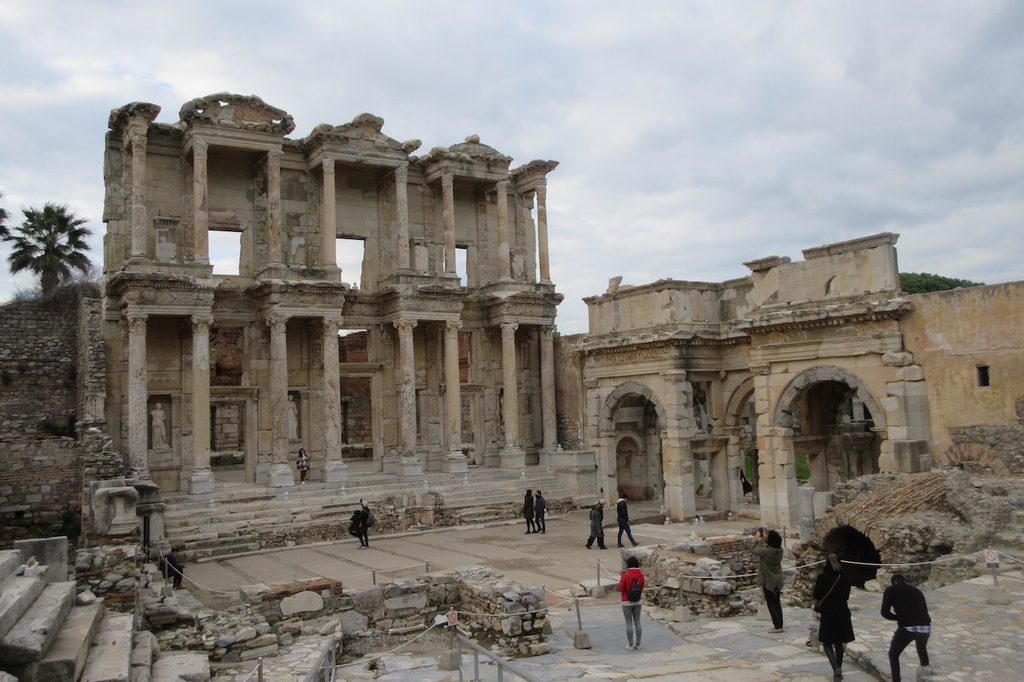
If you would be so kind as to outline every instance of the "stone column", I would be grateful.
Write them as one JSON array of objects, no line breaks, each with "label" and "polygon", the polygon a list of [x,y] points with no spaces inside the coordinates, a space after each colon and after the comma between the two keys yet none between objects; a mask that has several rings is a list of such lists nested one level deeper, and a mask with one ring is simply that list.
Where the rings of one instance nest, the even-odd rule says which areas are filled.
[{"label": "stone column", "polygon": [[759,422],[758,436],[759,464],[760,506],[762,523],[779,528],[793,528],[799,525],[799,507],[798,486],[795,476],[795,454],[792,429],[776,426],[761,428]]},{"label": "stone column", "polygon": [[131,259],[135,261],[146,260],[148,256],[147,249],[147,213],[145,204],[146,192],[146,162],[147,136],[145,132],[134,132],[130,137],[132,156],[131,164],[132,176],[131,199]]},{"label": "stone column", "polygon": [[195,141],[192,146],[193,154],[193,232],[194,262],[204,264],[209,263],[208,244],[209,221],[207,196],[208,190],[208,175],[207,170],[208,146],[206,142],[200,141]]},{"label": "stone column", "polygon": [[323,425],[325,458],[324,473],[324,481],[330,483],[346,481],[348,477],[347,466],[342,458],[341,443],[340,380],[339,361],[339,347],[338,332],[342,322],[341,318],[324,317],[322,345],[323,361]]},{"label": "stone column", "polygon": [[410,270],[410,237],[407,190],[408,174],[408,163],[403,163],[395,169],[395,196],[398,224],[397,246],[398,250],[398,268],[400,270]]},{"label": "stone column", "polygon": [[325,159],[322,164],[323,178],[323,186],[321,212],[321,265],[326,269],[337,268],[336,247],[336,208],[335,185],[335,161],[331,159]]},{"label": "stone column", "polygon": [[445,398],[446,436],[448,451],[444,465],[444,471],[450,473],[463,473],[469,470],[465,455],[462,451],[461,432],[461,386],[459,368],[459,334],[462,324],[457,321],[446,321],[444,343],[444,372],[446,389]]},{"label": "stone column", "polygon": [[542,184],[536,188],[537,216],[537,228],[539,263],[540,275],[541,283],[551,283],[550,272],[548,242],[547,215],[546,208],[546,184]]},{"label": "stone column", "polygon": [[270,329],[269,397],[271,410],[272,446],[272,465],[270,469],[270,483],[272,487],[294,486],[294,475],[289,462],[287,412],[288,382],[286,328],[287,316],[274,314],[267,317],[266,321]]},{"label": "stone column", "polygon": [[508,199],[508,180],[501,180],[496,183],[497,199],[498,246],[499,279],[507,280],[511,278],[510,260],[509,222]]},{"label": "stone column", "polygon": [[541,328],[540,346],[541,350],[541,386],[543,443],[541,454],[542,463],[548,464],[551,454],[561,450],[557,438],[555,375],[553,339],[555,331],[553,326]]},{"label": "stone column", "polygon": [[505,445],[500,454],[500,468],[525,468],[525,453],[519,446],[518,418],[519,420],[515,333],[518,327],[518,323],[501,323],[502,341],[502,360],[504,395],[503,400],[503,416],[505,432]]},{"label": "stone column", "polygon": [[140,479],[149,479],[148,458],[149,435],[148,430],[147,338],[147,314],[135,311],[131,311],[126,314],[128,333],[128,450],[130,466],[130,475]]},{"label": "stone column", "polygon": [[282,234],[280,176],[280,165],[283,154],[279,149],[267,152],[267,233],[268,267],[284,267],[282,256]]},{"label": "stone column", "polygon": [[399,388],[399,453],[401,457],[398,470],[399,476],[412,476],[423,475],[423,466],[417,456],[417,432],[415,382],[415,365],[413,331],[417,324],[416,320],[398,320],[393,323],[399,334],[399,374],[397,383]]},{"label": "stone column", "polygon": [[444,172],[441,177],[442,191],[442,212],[444,236],[444,246],[445,274],[456,274],[456,255],[454,205],[453,175],[449,172]]},{"label": "stone column", "polygon": [[191,419],[192,441],[192,470],[190,478],[190,494],[200,494],[209,493],[214,490],[214,478],[210,465],[210,376],[209,334],[212,317],[195,315],[191,317],[192,327],[192,410]]}]

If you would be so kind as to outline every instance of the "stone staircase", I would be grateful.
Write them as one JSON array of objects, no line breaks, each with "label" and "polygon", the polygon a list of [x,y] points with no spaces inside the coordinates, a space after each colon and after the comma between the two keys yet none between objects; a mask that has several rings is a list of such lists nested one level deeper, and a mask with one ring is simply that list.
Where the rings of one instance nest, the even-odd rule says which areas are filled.
[{"label": "stone staircase", "polygon": [[464,476],[432,472],[416,482],[404,482],[393,475],[377,473],[354,475],[344,485],[313,483],[276,489],[249,485],[221,486],[215,492],[204,495],[173,495],[165,497],[166,508],[164,513],[165,535],[182,560],[193,561],[284,545],[289,542],[301,543],[315,541],[319,529],[326,538],[347,536],[348,521],[362,498],[373,506],[386,498],[404,494],[420,501],[427,492],[441,495],[445,512],[453,514],[456,525],[471,525],[517,518],[526,489],[542,490],[550,510],[553,504],[574,503],[572,491],[561,482],[557,474],[541,467],[528,467],[524,472],[479,467]]}]

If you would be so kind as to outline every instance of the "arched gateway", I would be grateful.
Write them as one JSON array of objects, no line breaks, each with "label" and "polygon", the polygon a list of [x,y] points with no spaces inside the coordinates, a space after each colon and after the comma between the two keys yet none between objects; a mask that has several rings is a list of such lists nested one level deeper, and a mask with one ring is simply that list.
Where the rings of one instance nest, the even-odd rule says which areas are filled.
[{"label": "arched gateway", "polygon": [[617,388],[607,397],[601,411],[601,432],[613,447],[614,462],[608,462],[606,496],[624,493],[634,500],[660,500],[663,496],[664,481],[662,465],[661,432],[665,423],[664,412],[650,388],[638,382],[628,381]]}]

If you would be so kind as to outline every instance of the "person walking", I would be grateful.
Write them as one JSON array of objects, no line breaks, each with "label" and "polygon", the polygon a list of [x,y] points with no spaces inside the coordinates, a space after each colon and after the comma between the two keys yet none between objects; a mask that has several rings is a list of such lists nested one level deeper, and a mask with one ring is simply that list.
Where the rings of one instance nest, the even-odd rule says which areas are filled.
[{"label": "person walking", "polygon": [[629,521],[628,508],[627,504],[628,496],[624,493],[622,493],[616,504],[617,520],[618,527],[617,546],[623,548],[622,537],[624,532],[634,547],[638,544],[632,536]]},{"label": "person walking", "polygon": [[600,549],[606,549],[604,540],[603,521],[603,513],[604,501],[600,500],[593,505],[589,513],[590,527],[590,535],[586,544],[586,549],[591,549],[595,539]]},{"label": "person walking", "polygon": [[361,499],[360,502],[360,508],[354,512],[351,518],[349,530],[350,534],[359,539],[360,543],[359,549],[364,549],[369,548],[368,537],[368,530],[370,526],[370,514],[368,504]]},{"label": "person walking", "polygon": [[634,555],[626,560],[627,570],[621,574],[618,584],[624,616],[626,621],[627,650],[639,650],[641,646],[642,629],[641,622],[642,591],[645,585],[645,578],[640,568],[639,560]]},{"label": "person walking", "polygon": [[535,491],[534,513],[535,515],[535,531],[546,535],[546,526],[545,522],[546,508],[546,502],[540,490]]},{"label": "person walking", "polygon": [[931,622],[926,600],[922,592],[916,587],[907,583],[903,575],[896,574],[891,577],[891,585],[884,591],[881,608],[881,615],[888,620],[896,620],[898,627],[894,633],[888,650],[891,672],[892,682],[900,682],[899,657],[912,640],[915,643],[921,668],[929,668],[929,658],[927,650],[927,644],[931,631]]},{"label": "person walking", "polygon": [[534,499],[532,490],[528,489],[527,488],[524,500],[521,514],[526,518],[527,529],[525,534],[536,532],[534,520],[535,511],[534,510]]},{"label": "person walking", "polygon": [[777,531],[760,528],[757,533],[758,545],[752,549],[753,554],[758,557],[759,562],[758,573],[758,583],[764,594],[766,605],[771,616],[773,626],[772,633],[783,633],[783,614],[781,606],[781,592],[784,581],[781,564],[783,555],[781,535]]},{"label": "person walking", "polygon": [[851,589],[850,580],[843,574],[841,561],[835,553],[830,553],[823,568],[814,585],[812,596],[816,600],[814,608],[820,615],[818,639],[823,645],[826,655],[833,669],[833,681],[842,680],[842,666],[845,644],[855,640],[848,602]]},{"label": "person walking", "polygon": [[297,467],[300,477],[300,484],[304,484],[310,465],[310,460],[304,448],[299,448],[297,462]]},{"label": "person walking", "polygon": [[172,580],[173,589],[182,589],[184,568],[170,547],[164,547],[161,553],[158,565],[158,570],[160,570],[165,580]]}]

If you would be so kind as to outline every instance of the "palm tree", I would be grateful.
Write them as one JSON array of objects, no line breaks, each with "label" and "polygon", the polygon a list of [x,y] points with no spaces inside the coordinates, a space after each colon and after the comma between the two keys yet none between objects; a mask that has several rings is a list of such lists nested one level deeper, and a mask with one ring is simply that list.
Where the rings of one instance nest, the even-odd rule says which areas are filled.
[{"label": "palm tree", "polygon": [[[8,215],[7,211],[4,208],[0,207],[0,240],[9,235],[9,231],[6,225],[6,222]],[[0,193],[0,199],[2,199],[2,193]]]},{"label": "palm tree", "polygon": [[8,258],[11,273],[27,270],[39,276],[43,295],[48,297],[60,283],[71,279],[73,269],[87,274],[93,264],[84,252],[90,249],[85,240],[92,234],[84,225],[86,220],[77,217],[65,206],[47,203],[42,210],[30,208],[22,210],[26,221],[11,234],[6,227],[0,237],[13,245]]}]

